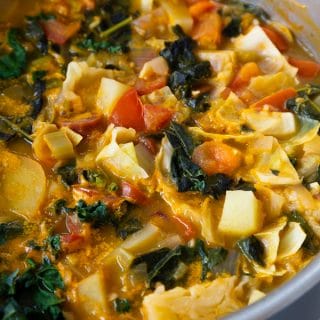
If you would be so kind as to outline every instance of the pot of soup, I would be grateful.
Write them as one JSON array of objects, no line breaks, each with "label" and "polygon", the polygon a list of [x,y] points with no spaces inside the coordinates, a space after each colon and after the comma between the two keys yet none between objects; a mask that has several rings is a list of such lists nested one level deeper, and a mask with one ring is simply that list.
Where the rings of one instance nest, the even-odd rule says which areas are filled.
[{"label": "pot of soup", "polygon": [[2,1],[0,7],[0,319],[67,319],[209,320],[222,319],[249,320],[266,319],[290,305],[319,283],[320,213],[320,64],[319,27],[313,19],[320,14],[316,1],[298,1],[132,0],[85,0]]}]

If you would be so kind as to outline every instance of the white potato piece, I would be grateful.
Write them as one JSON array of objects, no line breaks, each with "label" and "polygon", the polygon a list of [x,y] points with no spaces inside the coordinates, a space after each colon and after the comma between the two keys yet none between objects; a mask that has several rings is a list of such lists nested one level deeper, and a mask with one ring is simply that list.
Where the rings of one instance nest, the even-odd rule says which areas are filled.
[{"label": "white potato piece", "polygon": [[186,5],[183,0],[161,0],[160,4],[168,14],[170,22],[169,22],[171,26],[180,25],[184,31],[184,32],[189,33],[191,30],[193,26],[193,18],[192,18]]},{"label": "white potato piece", "polygon": [[249,191],[236,190],[234,191],[227,191],[221,219],[219,223],[218,230],[226,235],[238,237],[243,237],[251,235],[257,232],[261,227],[263,220],[263,216],[260,203],[256,198],[253,192]]},{"label": "white potato piece", "polygon": [[93,316],[98,314],[101,316],[106,312],[108,307],[107,302],[107,293],[105,285],[105,280],[103,272],[100,270],[95,273],[84,279],[78,283],[77,288],[77,295],[81,304],[80,303],[82,311],[86,313],[89,316]]},{"label": "white potato piece", "polygon": [[160,56],[146,62],[140,72],[139,77],[140,78],[146,79],[146,80],[155,76],[167,76],[169,71],[169,67],[167,62],[166,61],[163,57]]},{"label": "white potato piece", "polygon": [[130,87],[115,80],[106,78],[102,78],[101,81],[97,96],[97,106],[101,109],[105,116],[107,116],[107,117],[111,115],[116,105],[120,99],[130,88]]},{"label": "white potato piece", "polygon": [[278,254],[278,260],[280,260],[287,257],[292,255],[298,252],[304,242],[306,238],[306,234],[303,230],[300,224],[295,222],[290,222],[288,226],[284,232],[281,237]]},{"label": "white potato piece", "polygon": [[29,158],[22,156],[20,156],[7,152],[1,154],[1,161],[0,168],[4,163],[6,157],[10,163],[4,166],[3,171],[0,171],[0,214],[7,212],[5,211],[13,212],[29,220],[33,219],[39,212],[40,207],[45,197],[46,191],[46,177],[42,166],[37,162]]}]

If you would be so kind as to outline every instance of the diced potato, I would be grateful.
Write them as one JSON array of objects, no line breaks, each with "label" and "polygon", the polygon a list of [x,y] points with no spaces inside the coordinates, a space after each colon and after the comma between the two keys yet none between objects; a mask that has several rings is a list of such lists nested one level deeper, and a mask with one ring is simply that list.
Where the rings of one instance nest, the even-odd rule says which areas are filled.
[{"label": "diced potato", "polygon": [[293,135],[297,130],[297,126],[296,122],[295,117],[292,113],[288,112],[272,112],[264,111],[256,112],[251,110],[243,113],[244,119],[245,117],[246,122],[249,126],[251,128],[266,135],[270,135],[279,138],[284,138],[288,136]]},{"label": "diced potato", "polygon": [[58,131],[45,134],[43,138],[44,140],[47,144],[50,150],[53,157],[58,160],[64,160],[73,158],[75,155],[74,151],[73,146],[70,140],[67,136],[63,131],[60,130]]},{"label": "diced potato", "polygon": [[108,306],[107,295],[105,284],[106,283],[103,272],[100,270],[86,278],[78,283],[77,290],[77,294],[80,302],[81,308],[85,312],[89,315],[93,315],[98,313],[99,315],[104,314],[107,310]]},{"label": "diced potato", "polygon": [[116,249],[103,260],[103,263],[105,267],[109,268],[109,272],[111,270],[118,269],[119,267],[119,272],[124,272],[128,271],[135,257],[126,250],[120,247]]},{"label": "diced potato", "polygon": [[153,0],[133,0],[132,3],[132,7],[133,11],[138,11],[142,13],[150,12],[152,10],[153,6]]},{"label": "diced potato", "polygon": [[248,305],[250,305],[265,297],[266,295],[266,294],[259,290],[253,290],[250,296],[249,300]]},{"label": "diced potato", "polygon": [[186,5],[183,0],[162,0],[160,3],[161,5],[167,13],[169,17],[171,26],[180,25],[185,32],[188,33],[190,32],[193,26],[193,20]]},{"label": "diced potato", "polygon": [[252,191],[247,191],[237,190],[235,191],[227,191],[226,197],[224,205],[221,219],[219,223],[218,230],[226,235],[238,237],[243,237],[251,235],[257,232],[261,228],[263,220],[263,216],[260,203],[256,198]]},{"label": "diced potato", "polygon": [[107,117],[111,115],[117,103],[120,99],[130,88],[130,87],[115,80],[106,78],[102,78],[101,81],[97,96],[97,105]]},{"label": "diced potato", "polygon": [[278,260],[280,260],[287,257],[292,255],[298,252],[304,242],[306,238],[306,234],[303,230],[300,224],[295,222],[290,222],[287,228],[282,235],[281,238],[278,254]]},{"label": "diced potato", "polygon": [[7,158],[11,164],[5,166],[5,171],[0,176],[0,215],[9,212],[13,212],[22,216],[28,219],[33,219],[38,213],[41,205],[45,197],[46,191],[46,177],[43,169],[39,163],[29,158],[16,155],[8,152],[1,154],[1,160],[0,167]]},{"label": "diced potato", "polygon": [[144,228],[128,237],[123,243],[121,247],[130,253],[136,256],[143,254],[149,251],[155,247],[157,243],[161,240],[162,236],[161,230],[153,224],[147,224]]},{"label": "diced potato", "polygon": [[143,67],[141,71],[140,70],[139,78],[148,79],[158,75],[159,76],[166,76],[168,75],[169,69],[168,65],[166,61],[163,57],[160,56],[146,62]]}]

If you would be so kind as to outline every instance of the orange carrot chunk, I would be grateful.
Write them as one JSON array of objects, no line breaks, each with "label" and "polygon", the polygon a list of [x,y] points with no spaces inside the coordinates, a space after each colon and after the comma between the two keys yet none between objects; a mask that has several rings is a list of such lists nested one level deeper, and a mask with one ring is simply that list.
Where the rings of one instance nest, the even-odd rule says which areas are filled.
[{"label": "orange carrot chunk", "polygon": [[297,68],[298,68],[298,75],[302,77],[309,78],[314,78],[318,76],[320,72],[320,64],[310,60],[304,60],[298,59],[291,57],[290,56],[288,60],[290,64]]},{"label": "orange carrot chunk", "polygon": [[205,0],[201,1],[200,1],[190,6],[189,9],[190,14],[193,18],[197,18],[206,12],[214,9],[217,8],[217,4],[211,1]]},{"label": "orange carrot chunk", "polygon": [[269,38],[278,49],[281,52],[285,52],[289,49],[289,45],[287,41],[283,36],[273,29],[269,27],[266,26],[262,27],[262,28]]}]

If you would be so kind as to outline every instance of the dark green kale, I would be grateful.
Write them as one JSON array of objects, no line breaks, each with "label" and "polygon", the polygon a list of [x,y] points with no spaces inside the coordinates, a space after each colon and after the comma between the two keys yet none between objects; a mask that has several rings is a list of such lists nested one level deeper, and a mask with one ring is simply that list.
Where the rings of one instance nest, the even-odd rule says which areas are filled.
[{"label": "dark green kale", "polygon": [[237,16],[233,16],[235,17],[230,18],[230,22],[224,27],[223,31],[223,35],[226,37],[236,37],[240,35],[242,31],[242,29],[241,25],[242,21],[241,17]]},{"label": "dark green kale", "polygon": [[256,190],[256,189],[253,184],[242,179],[241,178],[238,182],[233,185],[232,190],[236,190],[251,191],[255,192]]},{"label": "dark green kale", "polygon": [[250,236],[250,237],[240,240],[236,243],[241,252],[249,261],[253,261],[262,266],[264,266],[265,265],[264,260],[264,246],[260,240],[254,236]]},{"label": "dark green kale", "polygon": [[61,242],[60,235],[57,234],[55,235],[50,236],[46,239],[46,243],[47,245],[50,249],[53,255],[57,257],[61,250]]},{"label": "dark green kale", "polygon": [[0,78],[5,79],[16,78],[20,76],[24,70],[26,66],[26,52],[24,48],[21,44],[18,39],[18,33],[17,29],[9,29],[7,36],[7,41],[8,45],[11,49],[10,53],[0,56]]},{"label": "dark green kale", "polygon": [[212,196],[216,199],[218,199],[223,195],[227,192],[226,191],[231,189],[233,182],[231,178],[224,174],[215,174],[206,178],[206,184],[205,188],[204,193]]},{"label": "dark green kale", "polygon": [[142,229],[142,224],[140,220],[136,218],[130,218],[126,219],[127,218],[120,220],[116,227],[117,231],[117,236],[124,240],[130,235]]},{"label": "dark green kale", "polygon": [[6,243],[8,241],[22,234],[23,230],[23,224],[19,221],[11,221],[13,222],[1,223],[0,226],[0,245],[2,245]]},{"label": "dark green kale", "polygon": [[297,97],[290,99],[286,102],[286,108],[291,111],[300,116],[303,117],[320,121],[320,106],[317,101],[320,94],[320,86],[309,84],[304,87],[298,90]]},{"label": "dark green kale", "polygon": [[81,222],[86,222],[91,223],[94,228],[95,228],[112,223],[112,216],[109,209],[108,208],[105,204],[100,201],[97,202],[91,205],[87,205],[85,201],[81,200],[77,202],[75,209],[79,218]]},{"label": "dark green kale", "polygon": [[9,320],[17,319],[34,320],[32,319],[56,320],[63,319],[60,305],[64,300],[55,295],[56,289],[63,289],[64,285],[63,281],[57,269],[52,265],[48,259],[45,259],[42,264],[37,265],[33,260],[28,260],[29,266],[25,272],[21,273],[17,270],[10,274],[2,273],[0,276],[0,297],[2,301],[0,308],[0,318]]},{"label": "dark green kale", "polygon": [[43,79],[46,74],[46,71],[37,71],[33,73],[33,91],[32,108],[31,117],[35,119],[38,115],[42,109],[44,102],[44,93],[46,89],[46,83],[44,79]]},{"label": "dark green kale", "polygon": [[57,214],[68,213],[70,209],[68,208],[67,207],[67,201],[64,199],[59,199],[54,202],[52,207],[53,213]]},{"label": "dark green kale", "polygon": [[166,132],[167,137],[174,149],[174,151],[171,162],[171,172],[172,178],[176,184],[179,192],[193,191],[197,191],[202,192],[205,190],[205,175],[201,168],[197,165],[192,162],[191,157],[195,146],[193,142],[192,138],[186,131],[183,126],[179,125],[178,123],[172,122]]},{"label": "dark green kale", "polygon": [[57,169],[57,174],[61,176],[61,179],[63,183],[66,187],[68,187],[78,182],[78,174],[76,168],[76,162],[74,161],[72,161]]},{"label": "dark green kale", "polygon": [[91,184],[100,188],[105,188],[107,185],[107,178],[103,172],[99,170],[95,170],[87,169],[82,172],[84,178]]},{"label": "dark green kale", "polygon": [[166,288],[170,288],[174,286],[177,280],[180,280],[185,275],[185,271],[180,276],[176,276],[180,265],[187,265],[197,260],[201,260],[202,266],[201,281],[207,279],[208,272],[215,273],[214,267],[222,263],[227,258],[227,251],[222,248],[207,248],[202,240],[197,240],[194,247],[182,246],[184,245],[179,246],[174,249],[164,248],[143,255],[135,259],[132,265],[137,265],[141,263],[145,263],[147,267],[147,279],[149,286],[153,286],[156,282],[160,282],[164,284]]},{"label": "dark green kale", "polygon": [[118,313],[126,313],[130,311],[131,309],[131,305],[129,301],[130,300],[125,299],[117,298],[113,301],[114,310]]},{"label": "dark green kale", "polygon": [[180,26],[176,26],[172,29],[178,37],[178,40],[171,42],[165,42],[165,48],[159,53],[168,62],[171,73],[169,80],[169,86],[176,96],[194,111],[201,112],[209,108],[208,97],[207,93],[202,93],[194,94],[194,88],[200,81],[208,79],[211,76],[212,72],[211,66],[209,61],[199,61],[193,52],[196,48],[196,42],[191,38],[185,34]]},{"label": "dark green kale", "polygon": [[288,221],[293,222],[299,223],[302,229],[303,229],[307,236],[303,244],[303,246],[307,251],[309,253],[313,255],[319,252],[319,240],[310,226],[303,216],[298,212],[296,211],[292,211],[288,216]]},{"label": "dark green kale", "polygon": [[259,6],[252,4],[246,3],[244,3],[242,4],[245,12],[248,12],[252,14],[264,22],[269,20],[270,19],[270,15],[262,8]]},{"label": "dark green kale", "polygon": [[31,41],[34,46],[39,50],[40,54],[45,55],[48,53],[48,41],[44,31],[42,27],[41,26],[39,16],[35,16],[37,17],[26,17],[26,26],[25,35],[27,39]]},{"label": "dark green kale", "polygon": [[[131,31],[130,24],[132,20],[130,16],[130,3],[128,0],[116,1],[107,0],[105,1],[98,1],[94,10],[88,11],[82,25],[80,34],[85,35],[85,36],[75,41],[78,47],[92,51],[98,51],[102,50],[111,53],[120,53],[128,51],[128,44],[131,38]],[[100,22],[92,29],[92,23],[97,17],[99,17]]]}]

